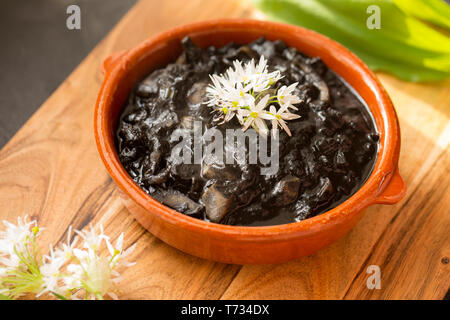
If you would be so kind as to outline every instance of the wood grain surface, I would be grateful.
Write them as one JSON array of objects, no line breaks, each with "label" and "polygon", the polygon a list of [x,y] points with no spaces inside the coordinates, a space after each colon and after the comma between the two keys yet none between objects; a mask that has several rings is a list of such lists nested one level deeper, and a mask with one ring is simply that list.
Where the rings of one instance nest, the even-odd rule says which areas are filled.
[{"label": "wood grain surface", "polygon": [[[215,0],[167,0],[163,1],[143,0],[136,4],[102,42],[94,49],[0,152],[0,219],[12,220],[27,213],[47,229],[41,240],[43,249],[64,239],[69,224],[78,229],[86,228],[91,222],[95,227],[102,223],[106,233],[114,239],[124,231],[127,247],[136,241],[138,246],[130,258],[138,263],[124,272],[124,280],[120,285],[122,299],[443,299],[450,286],[450,218],[449,214],[450,200],[450,81],[428,84],[414,84],[403,82],[385,74],[377,74],[393,100],[400,119],[402,134],[402,148],[400,162],[400,171],[408,186],[407,196],[395,206],[374,206],[368,209],[363,218],[349,234],[336,243],[313,255],[286,264],[241,266],[216,263],[190,256],[168,246],[144,230],[124,208],[114,186],[98,156],[93,135],[93,109],[102,78],[100,63],[111,53],[132,47],[150,36],[174,26],[201,20],[225,17],[261,17],[247,2]],[[378,265],[381,269],[381,289],[369,290],[365,284],[369,275],[365,272],[370,265]]]}]

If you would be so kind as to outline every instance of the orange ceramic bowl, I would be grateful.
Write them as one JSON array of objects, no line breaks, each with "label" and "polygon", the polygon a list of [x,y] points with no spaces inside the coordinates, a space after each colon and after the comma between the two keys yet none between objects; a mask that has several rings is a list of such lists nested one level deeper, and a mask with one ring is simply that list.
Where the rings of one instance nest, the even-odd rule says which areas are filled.
[{"label": "orange ceramic bowl", "polygon": [[[234,264],[278,263],[309,255],[339,239],[351,229],[361,217],[364,209],[373,204],[393,204],[402,199],[406,190],[405,185],[398,172],[398,163],[400,147],[400,130],[396,114],[390,99],[376,77],[362,61],[341,45],[315,32],[291,25],[255,20],[215,20],[186,25],[158,34],[128,51],[116,54],[106,59],[103,65],[105,76],[95,108],[95,134],[98,150],[106,168],[118,187],[127,208],[141,224],[153,234],[168,244],[190,254],[207,259]],[[373,172],[363,186],[351,197],[335,208],[317,216],[298,222],[281,225],[258,227],[229,226],[212,223],[190,217],[165,206],[146,194],[130,177],[119,161],[114,138],[119,115],[134,84],[153,70],[174,61],[182,52],[180,40],[188,34],[199,47],[222,46],[232,41],[243,45],[263,36],[270,40],[280,40],[308,55],[321,57],[326,64],[349,83],[367,103],[374,117],[380,136],[379,152]]]}]

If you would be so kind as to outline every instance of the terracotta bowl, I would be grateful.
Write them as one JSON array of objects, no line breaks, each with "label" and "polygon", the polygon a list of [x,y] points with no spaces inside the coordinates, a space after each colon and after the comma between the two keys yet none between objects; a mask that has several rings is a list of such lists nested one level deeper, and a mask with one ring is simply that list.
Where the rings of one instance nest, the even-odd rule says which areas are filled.
[{"label": "terracotta bowl", "polygon": [[[320,34],[295,26],[270,22],[250,20],[215,20],[186,25],[158,34],[128,51],[116,54],[106,59],[102,66],[105,76],[95,108],[95,134],[98,150],[106,168],[118,187],[127,208],[141,224],[153,234],[168,244],[192,255],[221,262],[240,264],[269,263],[278,263],[308,255],[336,241],[349,231],[361,217],[364,209],[373,204],[393,204],[402,199],[406,190],[405,185],[398,172],[398,162],[400,147],[400,132],[397,117],[391,101],[376,77],[362,61],[341,45]],[[176,59],[181,52],[180,40],[188,34],[198,46],[205,47],[213,45],[219,47],[231,42],[246,44],[262,36],[270,40],[280,40],[308,55],[321,57],[326,64],[349,83],[367,103],[374,117],[381,137],[380,146],[375,168],[365,184],[350,198],[335,208],[317,216],[298,222],[275,226],[253,227],[230,226],[211,223],[189,217],[159,203],[143,191],[129,176],[119,161],[115,146],[114,137],[119,115],[134,84],[154,69],[162,67]]]}]

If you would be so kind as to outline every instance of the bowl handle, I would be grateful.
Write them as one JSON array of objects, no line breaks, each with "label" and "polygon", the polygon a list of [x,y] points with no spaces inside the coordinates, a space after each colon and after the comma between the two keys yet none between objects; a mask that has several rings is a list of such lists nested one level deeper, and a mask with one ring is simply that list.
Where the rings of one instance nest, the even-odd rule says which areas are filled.
[{"label": "bowl handle", "polygon": [[102,63],[101,66],[101,71],[104,75],[105,74],[110,71],[120,58],[126,54],[127,50],[125,50],[118,52],[114,53],[106,58]]},{"label": "bowl handle", "polygon": [[[406,192],[406,185],[404,181],[401,177],[397,169],[396,169],[390,180],[387,182],[387,186],[382,190],[380,194],[378,194],[374,202],[374,203],[379,204],[394,204],[398,202],[405,196]],[[380,184],[380,189],[383,187],[384,181]]]}]

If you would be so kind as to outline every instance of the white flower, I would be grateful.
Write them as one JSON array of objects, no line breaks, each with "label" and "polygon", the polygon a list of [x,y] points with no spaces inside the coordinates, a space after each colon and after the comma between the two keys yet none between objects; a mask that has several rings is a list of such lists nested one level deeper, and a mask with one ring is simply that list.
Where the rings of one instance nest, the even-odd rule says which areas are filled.
[{"label": "white flower", "polygon": [[0,278],[6,275],[8,271],[9,270],[5,267],[0,266]]},{"label": "white flower", "polygon": [[277,90],[277,95],[278,103],[279,103],[281,107],[289,107],[295,109],[293,110],[298,110],[297,108],[292,105],[296,104],[302,101],[298,96],[292,94],[298,84],[298,82],[297,82],[287,86],[289,87],[283,86]]},{"label": "white flower", "polygon": [[242,112],[243,108],[249,107],[249,106],[254,104],[254,102],[255,98],[251,95],[247,94],[244,94],[244,95],[239,98],[238,98],[231,102],[231,105],[224,106],[220,106],[218,107],[218,111],[222,113],[224,117],[222,123],[230,121],[235,115],[238,119],[241,124],[243,123],[243,119]]},{"label": "white flower", "polygon": [[254,98],[248,93],[251,88],[249,85],[245,85],[241,82],[236,82],[225,75],[226,76],[222,76],[212,75],[210,77],[214,85],[207,87],[206,91],[210,99],[206,102],[209,106],[222,108],[221,107],[231,108],[233,106],[244,106],[248,104],[249,99]]},{"label": "white flower", "polygon": [[242,116],[246,117],[244,124],[243,130],[246,131],[251,124],[255,129],[256,131],[264,135],[267,135],[268,129],[264,119],[269,119],[269,116],[264,109],[267,107],[267,103],[270,97],[269,95],[265,95],[256,105],[253,104],[249,106],[249,110],[242,110],[241,112]]},{"label": "white flower", "polygon": [[[107,294],[114,299],[118,297],[114,294],[115,284],[122,280],[117,268],[121,266],[128,267],[136,264],[128,262],[125,258],[134,250],[135,245],[123,251],[123,232],[118,238],[114,247],[110,242],[109,237],[105,236],[102,227],[100,234],[96,234],[91,226],[90,232],[77,232],[84,240],[84,250],[75,248],[72,252],[76,260],[66,268],[69,274],[65,279],[66,285],[80,288],[91,298],[96,299],[100,299]],[[110,256],[101,255],[99,249],[102,241],[104,240]]]},{"label": "white flower", "polygon": [[65,297],[69,297],[71,290],[79,285],[79,283],[74,283],[73,279],[64,275],[63,266],[71,260],[74,256],[74,247],[77,243],[76,239],[71,242],[72,228],[70,225],[67,234],[67,239],[66,243],[62,243],[59,248],[54,249],[50,245],[50,254],[43,257],[44,263],[40,269],[42,275],[43,285],[42,291],[36,296],[39,296],[45,293],[55,293]]},{"label": "white flower", "polygon": [[24,218],[18,217],[16,225],[7,221],[2,222],[6,226],[6,230],[0,232],[0,263],[4,265],[5,267],[13,269],[19,266],[21,262],[15,251],[20,253],[25,252],[27,246],[32,238],[38,235],[39,231],[35,220],[27,222],[27,214]]},{"label": "white flower", "polygon": [[51,247],[50,250],[50,255],[44,257],[44,264],[40,268],[41,273],[43,282],[42,286],[42,290],[37,294],[37,298],[38,297],[46,293],[56,293],[63,296],[68,296],[71,288],[63,284],[61,270],[64,264],[68,261],[63,251],[59,249],[55,250]]},{"label": "white flower", "polygon": [[[27,216],[23,220],[19,217],[17,225],[5,221],[6,230],[0,232],[0,293],[8,298],[15,299],[26,293],[34,293],[38,297],[44,294],[52,294],[59,298],[66,299],[78,299],[81,294],[84,299],[102,299],[106,294],[117,300],[114,285],[122,279],[117,269],[121,266],[127,267],[135,264],[126,261],[126,257],[134,250],[135,245],[123,251],[123,234],[120,235],[114,247],[110,242],[109,238],[104,233],[102,225],[98,234],[91,225],[88,231],[75,231],[83,241],[83,249],[75,248],[76,241],[71,241],[71,226],[68,231],[67,241],[54,250],[51,246],[49,254],[41,258],[36,242],[36,238],[40,232],[35,221],[27,222]],[[103,241],[105,241],[107,250],[109,254],[102,254],[100,249]]]},{"label": "white flower", "polygon": [[285,121],[286,120],[292,120],[300,118],[300,116],[296,114],[291,113],[287,110],[287,106],[283,107],[278,110],[276,110],[275,106],[271,105],[269,111],[268,116],[270,120],[271,118],[272,123],[272,127],[274,136],[276,135],[277,129],[279,125],[290,137],[291,133]]},{"label": "white flower", "polygon": [[210,106],[232,107],[232,105],[245,106],[249,105],[248,100],[251,95],[249,92],[257,93],[265,90],[271,85],[277,82],[281,78],[280,71],[275,71],[268,74],[267,67],[267,61],[262,55],[257,66],[253,59],[243,66],[241,62],[237,60],[233,61],[233,67],[230,67],[223,75],[209,75],[213,83],[206,90],[210,98],[206,103]]},{"label": "white flower", "polygon": [[74,252],[78,260],[78,263],[69,265],[67,269],[70,273],[70,278],[75,285],[80,284],[82,289],[84,289],[87,295],[91,295],[91,298],[95,298],[100,299],[114,289],[114,283],[112,277],[112,271],[109,260],[108,258],[97,254],[92,248],[87,248],[87,250],[83,250],[75,249]]},{"label": "white flower", "polygon": [[283,77],[278,70],[270,73],[267,70],[267,60],[265,60],[264,56],[261,56],[258,65],[254,66],[253,59],[247,66],[247,70],[250,81],[253,91],[253,92],[258,93],[268,89],[279,80]]},{"label": "white flower", "polygon": [[78,239],[79,238],[75,238],[72,242],[71,238],[72,232],[72,226],[69,226],[69,228],[67,234],[67,239],[66,243],[62,243],[61,246],[60,250],[58,250],[58,253],[62,255],[67,260],[71,259],[74,255],[73,251]]},{"label": "white flower", "polygon": [[17,221],[17,225],[6,221],[3,222],[7,229],[0,232],[0,293],[14,300],[27,292],[34,293],[39,292],[42,285],[42,277],[40,271],[40,265],[41,261],[39,252],[35,241],[40,232],[35,220],[27,222],[27,215],[23,219],[19,217]]},{"label": "white flower", "polygon": [[249,70],[245,70],[242,65],[240,61],[236,60],[233,63],[234,69],[231,67],[227,70],[226,75],[227,75],[229,80],[235,83],[242,83],[246,84],[249,81],[247,72]]},{"label": "white flower", "polygon": [[90,230],[85,231],[81,231],[75,230],[75,231],[84,241],[83,247],[86,248],[90,248],[96,251],[98,250],[103,240],[110,240],[108,236],[104,235],[103,227],[104,226],[100,225],[100,234],[96,234],[93,229],[92,225],[90,225]]},{"label": "white flower", "polygon": [[[257,131],[267,136],[268,129],[264,120],[271,120],[274,124],[276,121],[275,129],[280,125],[290,136],[290,132],[284,120],[291,120],[300,117],[286,111],[289,108],[298,109],[293,105],[301,101],[299,97],[293,94],[293,92],[298,83],[294,83],[288,87],[284,86],[279,89],[276,96],[270,96],[266,91],[282,77],[279,71],[268,72],[267,61],[262,55],[257,65],[253,59],[244,65],[238,60],[234,61],[232,66],[223,75],[210,75],[212,83],[206,90],[209,100],[205,103],[212,107],[221,114],[219,120],[223,120],[219,123],[227,122],[236,117],[243,127],[244,132],[251,126]],[[273,116],[270,116],[265,110],[269,103],[278,103],[280,107],[280,111],[272,112]],[[264,94],[264,98],[260,99]]]},{"label": "white flower", "polygon": [[123,233],[122,233],[117,240],[114,248],[111,243],[108,241],[106,241],[107,247],[111,257],[111,263],[113,268],[117,265],[123,265],[127,267],[132,266],[136,263],[135,262],[131,263],[132,262],[127,262],[125,259],[129,254],[133,252],[135,248],[135,244],[131,246],[131,247],[124,251],[123,250],[123,240],[124,236]]}]

